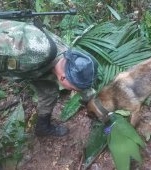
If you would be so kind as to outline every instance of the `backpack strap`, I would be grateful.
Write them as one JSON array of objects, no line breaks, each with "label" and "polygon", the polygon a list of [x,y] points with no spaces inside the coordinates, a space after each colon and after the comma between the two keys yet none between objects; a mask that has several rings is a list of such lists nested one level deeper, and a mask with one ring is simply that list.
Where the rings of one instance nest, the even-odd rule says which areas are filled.
[{"label": "backpack strap", "polygon": [[57,47],[55,43],[51,37],[49,35],[43,28],[43,25],[40,19],[38,18],[34,18],[34,25],[43,32],[46,36],[50,44],[50,49],[51,47],[50,52],[51,60],[54,60],[57,55]]},{"label": "backpack strap", "polygon": [[8,57],[9,56],[5,56],[5,57],[1,55],[0,56],[0,72],[2,72],[6,71],[7,65],[8,61],[7,63]]}]

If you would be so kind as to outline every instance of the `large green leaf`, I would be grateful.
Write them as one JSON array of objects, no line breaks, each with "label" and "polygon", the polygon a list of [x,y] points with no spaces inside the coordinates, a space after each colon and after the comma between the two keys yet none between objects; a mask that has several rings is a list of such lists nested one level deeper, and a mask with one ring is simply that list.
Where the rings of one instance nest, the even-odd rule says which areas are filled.
[{"label": "large green leaf", "polygon": [[113,126],[112,126],[110,134],[108,136],[108,146],[110,150],[114,160],[117,170],[129,170],[130,168],[130,160],[133,159],[134,159],[140,162],[142,161],[141,159],[140,150],[140,146],[143,147],[145,146],[144,143],[140,137],[137,133],[135,129],[121,116],[116,116],[115,119]]},{"label": "large green leaf", "polygon": [[13,133],[12,132],[12,130],[15,129],[16,131],[16,133],[14,135],[16,136],[16,140],[21,139],[21,138],[24,134],[24,123],[25,119],[24,114],[24,110],[21,102],[12,113],[10,117],[8,117],[8,118],[3,127],[3,128],[7,134]]},{"label": "large green leaf", "polygon": [[107,138],[105,134],[104,133],[104,128],[103,124],[96,122],[93,126],[88,140],[86,145],[85,152],[85,169],[89,168],[88,167],[94,160],[104,149],[107,145]]},{"label": "large green leaf", "polygon": [[[138,29],[136,24],[134,23],[136,22],[131,22],[125,23],[119,22],[115,23],[111,22],[106,22],[97,25],[92,29],[86,34],[81,37],[80,41],[84,41],[82,40],[89,37],[97,38],[100,41],[104,41],[109,43],[113,46],[114,44],[114,47],[118,47],[131,40],[136,37],[137,37],[138,33]],[[79,42],[75,43],[78,44],[79,44]]]},{"label": "large green leaf", "polygon": [[76,94],[69,100],[67,102],[65,105],[65,106],[62,111],[61,113],[61,117],[60,115],[62,121],[66,121],[73,116],[74,116],[81,106],[79,101],[81,97],[80,96],[78,93]]},{"label": "large green leaf", "polygon": [[101,77],[101,84],[99,84],[99,89],[110,82],[115,76],[118,73],[134,65],[139,63],[144,60],[150,57],[151,51],[151,47],[148,42],[143,36],[139,35],[139,31],[138,26],[135,22],[124,22],[120,21],[122,22],[107,22],[99,24],[95,26],[94,26],[84,34],[83,34],[77,42],[75,42],[75,46],[79,47],[79,46],[93,55],[98,61],[102,67],[102,71],[101,73],[99,69],[99,74],[104,75],[104,77],[100,76],[98,77]]},{"label": "large green leaf", "polygon": [[143,141],[134,128],[127,120],[126,122],[126,119],[121,116],[118,116],[117,114],[116,118],[116,122],[118,126],[118,131],[119,129],[120,133],[126,136],[142,147],[143,147],[145,146]]},{"label": "large green leaf", "polygon": [[[0,141],[0,163],[8,160],[8,158],[19,161],[22,157],[22,150],[26,143],[26,135],[24,131],[25,127],[24,112],[22,105],[22,103],[20,103],[7,119],[2,128],[0,136],[1,140]],[[8,150],[10,150],[9,154],[8,155]],[[11,151],[10,149],[11,147]]]}]

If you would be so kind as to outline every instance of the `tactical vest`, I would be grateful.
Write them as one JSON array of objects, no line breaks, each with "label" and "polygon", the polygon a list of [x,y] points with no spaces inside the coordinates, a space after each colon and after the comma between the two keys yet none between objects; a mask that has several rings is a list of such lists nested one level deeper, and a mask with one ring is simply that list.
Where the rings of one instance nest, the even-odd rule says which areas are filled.
[{"label": "tactical vest", "polygon": [[[51,63],[57,55],[57,52],[60,53],[60,48],[62,48],[58,43],[56,46],[55,38],[56,38],[54,34],[51,33],[50,35],[48,31],[41,30],[35,26],[31,23],[22,22],[9,20],[0,20],[0,75],[5,75],[22,77],[23,78],[35,78],[39,77],[51,68]],[[63,51],[67,49],[67,47],[63,46],[63,50]],[[54,35],[53,39],[52,37]],[[59,49],[59,51],[56,50]]]}]

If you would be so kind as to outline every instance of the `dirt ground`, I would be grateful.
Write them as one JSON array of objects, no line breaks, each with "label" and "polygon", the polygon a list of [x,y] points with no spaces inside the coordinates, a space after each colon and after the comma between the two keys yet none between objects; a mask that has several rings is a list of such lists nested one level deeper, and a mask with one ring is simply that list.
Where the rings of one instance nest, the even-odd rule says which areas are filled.
[{"label": "dirt ground", "polygon": [[[69,135],[61,138],[52,137],[42,138],[33,137],[32,149],[27,152],[29,153],[25,155],[24,160],[20,165],[19,170],[83,170],[84,166],[83,165],[83,151],[90,131],[92,120],[88,117],[85,109],[81,109],[74,118],[70,119],[68,122],[64,123],[70,130]],[[106,148],[105,151],[100,155],[98,157],[88,169],[89,170],[114,170],[115,168],[112,158],[108,150]],[[142,151],[143,162],[141,166],[134,162],[132,164],[131,170],[150,170],[151,160],[151,139],[146,143],[146,147]],[[140,134],[144,132],[146,127],[148,130],[148,126],[146,126],[146,122],[149,123],[151,122],[151,107],[144,107],[142,111],[143,116],[142,119],[142,123],[139,125],[138,130]],[[57,104],[54,110],[53,115],[54,119],[59,121],[59,110],[63,107],[64,99],[63,97]],[[151,128],[150,131],[151,133]]]},{"label": "dirt ground", "polygon": [[[88,117],[85,108],[83,108],[76,114],[77,115],[63,124],[67,126],[70,130],[70,133],[66,136],[60,138],[54,137],[49,137],[37,138],[31,131],[30,133],[32,136],[29,141],[30,145],[24,152],[24,156],[21,162],[17,166],[16,170],[83,170],[84,167],[83,162],[84,157],[83,154],[83,150],[85,146],[91,127],[92,120]],[[98,156],[97,158],[87,170],[116,170],[110,153],[106,147],[103,153]],[[146,147],[142,151],[143,162],[141,166],[134,162],[132,164],[131,170],[151,170],[150,166],[151,164],[151,139],[146,143]],[[137,129],[140,134],[146,132],[145,128],[151,132],[151,128],[147,124],[151,125],[151,106],[145,106],[142,111],[142,115],[143,115],[141,123]],[[62,95],[53,111],[53,121],[57,121],[57,122],[61,123],[59,117],[60,111],[63,106],[66,99],[68,95]],[[31,103],[31,99],[27,94],[25,90],[20,96],[24,101],[24,105],[25,113],[30,115],[31,110],[36,106]],[[6,170],[15,170],[10,167]]]}]

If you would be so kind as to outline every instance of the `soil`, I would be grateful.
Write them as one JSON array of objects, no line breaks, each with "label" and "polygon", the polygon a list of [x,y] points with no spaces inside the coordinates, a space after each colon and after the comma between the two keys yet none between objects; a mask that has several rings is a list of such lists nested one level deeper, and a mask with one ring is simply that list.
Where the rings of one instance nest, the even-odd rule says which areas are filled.
[{"label": "soil", "polygon": [[[69,95],[70,94],[62,94],[57,103],[54,109],[53,114],[53,120],[63,124],[69,128],[70,132],[69,134],[63,137],[43,137],[39,138],[34,135],[32,129],[28,132],[31,136],[29,139],[30,147],[26,148],[22,161],[17,165],[17,170],[83,170],[84,165],[83,164],[84,157],[83,155],[83,151],[90,132],[92,120],[87,115],[86,109],[82,108],[76,115],[65,123],[61,122],[59,118],[60,112],[65,102]],[[107,148],[98,156],[87,170],[115,170],[115,166],[110,153]],[[146,134],[146,139],[148,136],[148,141],[144,140],[146,144],[145,148],[141,150],[143,161],[142,165],[139,166],[136,162],[132,162],[131,170],[150,170],[151,160],[151,141],[148,134]],[[150,130],[148,131],[151,132],[151,106],[144,106],[142,110],[142,119],[141,123],[138,127],[137,130],[141,135],[146,133],[146,130]],[[20,94],[20,98],[22,99],[24,107],[27,121],[28,120],[32,112],[36,111],[36,105],[31,99],[31,95],[24,89]],[[0,84],[17,98],[13,92],[15,87],[21,87],[16,83],[12,85],[14,86],[6,85],[8,83],[4,81]],[[10,167],[8,168],[4,168],[3,170],[7,169],[8,170],[13,170],[15,169]],[[15,104],[11,106],[13,108]]]}]

